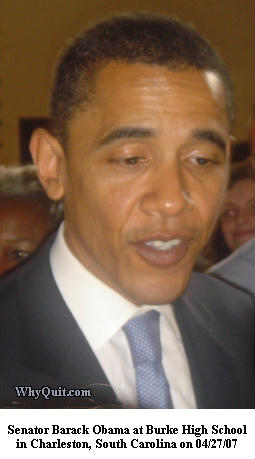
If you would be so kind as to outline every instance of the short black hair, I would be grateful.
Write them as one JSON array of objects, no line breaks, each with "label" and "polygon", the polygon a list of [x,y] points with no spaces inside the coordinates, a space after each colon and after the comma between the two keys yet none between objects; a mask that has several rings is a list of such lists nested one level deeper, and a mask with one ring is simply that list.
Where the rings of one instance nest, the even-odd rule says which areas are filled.
[{"label": "short black hair", "polygon": [[133,13],[120,14],[100,22],[82,32],[71,42],[62,55],[57,66],[53,87],[51,105],[51,124],[53,133],[64,145],[67,140],[68,121],[72,118],[73,113],[85,102],[92,99],[96,72],[112,60],[133,63],[143,63],[151,65],[160,65],[165,66],[172,70],[184,70],[190,68],[200,70],[211,70],[218,74],[224,83],[226,93],[227,109],[230,127],[232,125],[234,108],[232,85],[228,72],[223,61],[208,41],[190,26],[176,19],[154,13],[137,12]]}]

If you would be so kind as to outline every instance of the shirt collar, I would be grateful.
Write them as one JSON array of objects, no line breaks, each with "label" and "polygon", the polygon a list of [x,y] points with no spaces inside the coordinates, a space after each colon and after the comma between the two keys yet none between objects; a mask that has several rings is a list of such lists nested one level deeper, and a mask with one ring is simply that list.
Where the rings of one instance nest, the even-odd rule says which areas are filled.
[{"label": "shirt collar", "polygon": [[62,223],[58,231],[57,235],[50,252],[50,261],[52,272],[59,290],[65,302],[93,350],[96,351],[107,341],[133,316],[153,308],[161,311],[166,309],[170,312],[164,305],[159,306],[145,305],[138,307],[109,287],[88,271],[72,253],[68,247],[64,238],[64,223]]}]

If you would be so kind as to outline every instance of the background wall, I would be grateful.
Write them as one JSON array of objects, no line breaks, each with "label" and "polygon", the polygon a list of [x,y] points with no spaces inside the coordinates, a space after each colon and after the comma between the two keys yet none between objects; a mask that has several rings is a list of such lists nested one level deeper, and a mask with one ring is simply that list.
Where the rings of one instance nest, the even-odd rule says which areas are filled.
[{"label": "background wall", "polygon": [[252,86],[254,62],[253,33],[253,0],[61,0],[1,0],[0,5],[1,30],[0,34],[1,44],[1,66],[0,70],[1,86],[1,97],[0,116],[2,123],[0,130],[0,138],[2,145],[0,149],[0,163],[5,164],[18,163],[20,159],[18,120],[25,117],[42,117],[48,115],[48,102],[51,84],[53,66],[58,52],[68,39],[89,23],[114,12],[140,9],[171,14],[191,23],[215,45],[225,60],[231,72],[236,92],[237,117],[235,135],[240,141],[248,137],[248,123],[253,109]]}]

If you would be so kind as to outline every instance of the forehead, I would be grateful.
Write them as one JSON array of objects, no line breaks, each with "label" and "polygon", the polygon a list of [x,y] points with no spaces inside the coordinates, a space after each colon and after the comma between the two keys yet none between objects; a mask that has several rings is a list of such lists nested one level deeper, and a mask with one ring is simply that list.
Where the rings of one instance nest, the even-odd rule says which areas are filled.
[{"label": "forehead", "polygon": [[193,87],[195,78],[205,89],[205,85],[211,92],[218,92],[219,89],[223,89],[223,85],[220,77],[215,72],[208,70],[199,70],[190,68],[178,69],[174,70],[166,66],[153,64],[133,63],[118,61],[111,61],[98,70],[95,76],[95,85],[97,97],[107,96],[107,90],[115,88],[114,92],[118,92],[136,86],[141,90],[146,90],[146,87],[156,87],[165,90],[169,89],[172,85],[176,85],[180,84],[181,89]]},{"label": "forehead", "polygon": [[121,97],[125,99],[126,92],[135,92],[139,93],[141,97],[172,96],[176,93],[176,96],[182,96],[183,92],[189,91],[191,96],[199,101],[197,90],[202,91],[205,97],[212,98],[225,109],[225,93],[221,79],[213,71],[202,71],[194,69],[178,70],[174,71],[164,66],[156,65],[149,65],[137,63],[129,64],[131,63],[117,62],[113,61],[101,69],[97,74],[95,79],[96,97],[97,103],[101,100],[105,102]]},{"label": "forehead", "polygon": [[134,63],[114,62],[109,63],[97,72],[92,101],[76,112],[69,124],[69,137],[74,126],[81,130],[86,124],[91,135],[96,129],[104,131],[110,130],[117,124],[121,125],[130,124],[149,124],[157,129],[160,125],[164,130],[164,122],[166,123],[165,128],[169,130],[169,121],[180,123],[180,118],[183,118],[183,126],[187,122],[193,121],[194,127],[201,127],[201,123],[210,122],[212,128],[222,129],[223,133],[228,131],[228,126],[225,91],[221,80],[215,73],[190,69],[174,71],[163,66]]},{"label": "forehead", "polygon": [[[0,201],[0,220],[1,226],[8,225],[8,226],[19,227],[28,226],[34,223],[36,226],[40,226],[40,222],[45,220],[47,214],[45,209],[39,202],[26,199],[20,199],[2,198]],[[40,220],[37,220],[39,216]]]}]

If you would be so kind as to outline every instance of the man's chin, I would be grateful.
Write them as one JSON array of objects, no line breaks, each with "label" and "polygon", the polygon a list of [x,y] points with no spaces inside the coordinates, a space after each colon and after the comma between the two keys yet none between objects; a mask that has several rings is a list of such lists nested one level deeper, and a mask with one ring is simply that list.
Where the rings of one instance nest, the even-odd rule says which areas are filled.
[{"label": "man's chin", "polygon": [[149,286],[142,289],[133,289],[133,291],[128,293],[129,298],[132,302],[138,306],[145,305],[159,305],[172,303],[181,296],[185,289],[188,283],[190,275],[186,279],[181,281],[183,282],[175,283],[171,282],[167,285]]},{"label": "man's chin", "polygon": [[[146,304],[151,305],[155,305],[168,304],[173,302],[181,296],[185,290],[190,278],[193,266],[193,259],[191,259],[181,266],[177,266],[173,269],[165,269],[161,267],[156,269],[150,269],[142,270],[141,267],[132,270],[131,267],[129,270],[125,269],[125,274],[118,278],[112,286],[115,290],[134,304],[138,306]],[[128,271],[129,275],[126,274]]]}]

